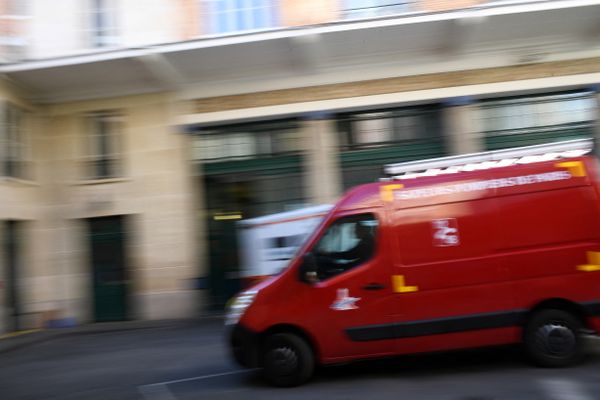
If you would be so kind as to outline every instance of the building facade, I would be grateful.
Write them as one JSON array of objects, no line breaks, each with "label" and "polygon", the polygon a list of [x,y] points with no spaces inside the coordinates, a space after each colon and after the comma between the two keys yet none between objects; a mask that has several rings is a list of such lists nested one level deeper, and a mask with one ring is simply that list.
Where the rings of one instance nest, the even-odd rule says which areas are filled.
[{"label": "building facade", "polygon": [[600,67],[600,1],[423,1],[163,0],[18,1],[0,0],[0,209],[0,331],[96,321],[185,317],[220,308],[239,287],[236,221],[309,205],[333,202],[348,187],[378,179],[383,165],[388,163],[598,135]]}]

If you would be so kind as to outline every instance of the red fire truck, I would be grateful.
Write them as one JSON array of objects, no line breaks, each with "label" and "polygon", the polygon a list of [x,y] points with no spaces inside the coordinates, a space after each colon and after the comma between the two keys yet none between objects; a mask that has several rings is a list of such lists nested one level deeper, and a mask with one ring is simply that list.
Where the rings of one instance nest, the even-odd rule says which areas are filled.
[{"label": "red fire truck", "polygon": [[596,159],[589,154],[594,144],[588,139],[390,165],[385,167],[388,179],[354,188],[341,198],[282,273],[240,294],[231,305],[227,317],[233,354],[241,365],[262,368],[269,382],[282,386],[298,385],[309,379],[316,364],[331,364],[366,358],[523,342],[528,354],[538,365],[556,367],[570,365],[582,357],[581,333],[600,332],[600,177]]}]

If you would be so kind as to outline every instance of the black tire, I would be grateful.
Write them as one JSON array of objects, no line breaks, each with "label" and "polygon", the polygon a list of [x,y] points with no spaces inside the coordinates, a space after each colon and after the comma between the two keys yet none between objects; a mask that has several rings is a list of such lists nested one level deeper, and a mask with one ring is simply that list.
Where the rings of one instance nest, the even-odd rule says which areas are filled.
[{"label": "black tire", "polygon": [[293,334],[285,333],[278,333],[267,337],[263,349],[263,375],[268,382],[276,386],[287,387],[296,386],[305,382],[312,376],[315,365],[315,358],[312,349],[305,340]]},{"label": "black tire", "polygon": [[579,318],[566,311],[554,309],[546,309],[535,313],[526,325],[524,333],[524,342],[527,353],[533,362],[540,366],[553,368],[564,367],[577,363],[582,359],[583,353],[583,347],[581,337],[582,323]]}]

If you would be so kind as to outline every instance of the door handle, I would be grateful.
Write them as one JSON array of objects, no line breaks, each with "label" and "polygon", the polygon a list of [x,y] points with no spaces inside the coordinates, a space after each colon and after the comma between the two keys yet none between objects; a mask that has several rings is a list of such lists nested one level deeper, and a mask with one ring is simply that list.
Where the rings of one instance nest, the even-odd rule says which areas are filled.
[{"label": "door handle", "polygon": [[378,283],[369,283],[363,287],[363,289],[368,290],[380,290],[385,288],[386,287],[382,284]]}]

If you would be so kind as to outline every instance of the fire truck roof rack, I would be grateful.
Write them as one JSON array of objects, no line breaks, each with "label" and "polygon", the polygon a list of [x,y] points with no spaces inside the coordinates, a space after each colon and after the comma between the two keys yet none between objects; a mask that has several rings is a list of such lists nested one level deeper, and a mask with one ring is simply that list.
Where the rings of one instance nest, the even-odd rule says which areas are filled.
[{"label": "fire truck roof rack", "polygon": [[382,180],[407,179],[423,176],[432,176],[455,173],[463,171],[472,171],[512,165],[553,160],[563,158],[578,157],[593,151],[593,139],[578,139],[573,140],[545,144],[498,150],[454,156],[443,157],[384,165],[384,173],[388,176]]}]

